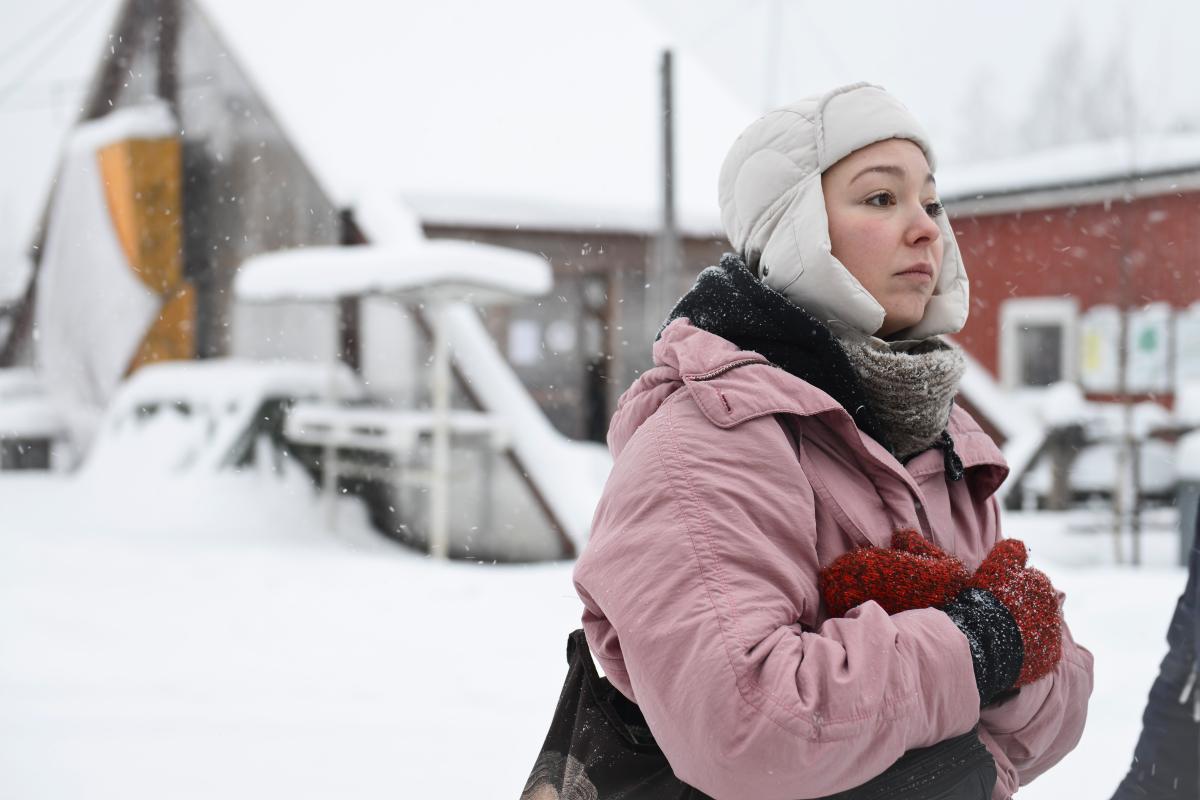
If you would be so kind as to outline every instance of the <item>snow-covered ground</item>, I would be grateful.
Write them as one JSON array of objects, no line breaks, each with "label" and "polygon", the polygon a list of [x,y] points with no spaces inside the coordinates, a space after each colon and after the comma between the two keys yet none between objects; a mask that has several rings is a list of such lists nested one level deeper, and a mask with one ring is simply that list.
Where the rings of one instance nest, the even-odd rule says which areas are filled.
[{"label": "snow-covered ground", "polygon": [[[338,532],[326,530],[320,504],[300,476],[230,475],[181,481],[92,474],[80,479],[4,476],[0,488],[0,798],[42,798],[511,798],[517,796],[546,728],[564,672],[565,635],[579,620],[568,564],[523,567],[433,563],[376,538],[353,502],[343,504]],[[1083,744],[1062,764],[1020,794],[1020,798],[1107,797],[1128,763],[1146,690],[1164,648],[1162,635],[1185,573],[1172,564],[1174,537],[1164,530],[1147,534],[1147,568],[1113,567],[1108,534],[1078,530],[1084,516],[1010,515],[1008,532],[1026,539],[1040,563],[1069,595],[1068,615],[1078,638],[1097,653],[1097,687]]]}]

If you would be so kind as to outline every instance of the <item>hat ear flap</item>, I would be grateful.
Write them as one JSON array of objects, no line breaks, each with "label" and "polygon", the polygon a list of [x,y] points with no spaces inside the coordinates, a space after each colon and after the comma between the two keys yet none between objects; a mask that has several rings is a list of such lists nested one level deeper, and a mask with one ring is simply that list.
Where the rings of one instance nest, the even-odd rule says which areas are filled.
[{"label": "hat ear flap", "polygon": [[761,276],[766,284],[815,315],[838,333],[850,329],[872,334],[882,325],[884,317],[883,307],[832,253],[828,220],[820,173],[810,176],[798,185],[762,255],[762,263],[767,272]]},{"label": "hat ear flap", "polygon": [[755,267],[753,256],[762,253],[778,222],[796,186],[803,178],[803,171],[784,154],[776,150],[764,149],[753,153],[742,163],[731,181],[722,183],[723,194],[728,193],[728,197],[721,197],[721,206],[726,217],[723,222],[734,248],[742,253],[751,269]]}]

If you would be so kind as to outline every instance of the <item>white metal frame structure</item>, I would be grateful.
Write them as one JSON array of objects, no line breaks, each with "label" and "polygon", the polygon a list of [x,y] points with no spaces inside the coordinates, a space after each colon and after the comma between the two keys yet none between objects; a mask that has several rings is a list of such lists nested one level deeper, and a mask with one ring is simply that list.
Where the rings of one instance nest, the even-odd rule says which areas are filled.
[{"label": "white metal frame structure", "polygon": [[[507,248],[463,242],[418,240],[394,246],[323,247],[273,253],[246,261],[234,286],[240,299],[251,302],[307,301],[328,302],[351,296],[381,295],[421,304],[432,335],[431,410],[417,418],[400,411],[394,421],[395,429],[427,430],[431,437],[429,549],[432,556],[445,559],[449,556],[450,440],[461,422],[463,432],[480,430],[482,413],[469,418],[451,410],[451,360],[453,355],[447,328],[447,316],[451,308],[463,302],[477,305],[506,303],[546,293],[552,284],[549,264],[541,257]],[[333,425],[324,437],[326,492],[336,492],[337,437]],[[493,441],[502,439],[498,421],[489,417],[481,426],[498,431]],[[343,413],[344,409],[330,408],[332,415]]]}]

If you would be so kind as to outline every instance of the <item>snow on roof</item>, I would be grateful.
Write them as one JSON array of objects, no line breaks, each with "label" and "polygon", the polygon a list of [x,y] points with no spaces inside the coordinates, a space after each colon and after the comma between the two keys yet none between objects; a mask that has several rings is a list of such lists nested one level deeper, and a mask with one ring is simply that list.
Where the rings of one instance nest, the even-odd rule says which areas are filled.
[{"label": "snow on roof", "polygon": [[[645,207],[568,204],[545,198],[519,197],[471,197],[463,195],[442,195],[427,193],[406,193],[403,199],[423,223],[442,226],[477,225],[482,227],[539,230],[592,230],[610,232],[651,232],[661,225],[660,210]],[[676,215],[676,228],[683,233],[697,237],[724,236],[718,208],[714,202],[711,208],[686,207]]]},{"label": "snow on roof", "polygon": [[[660,172],[659,57],[668,38],[631,0],[586,4],[538,0],[491,3],[450,0],[419,5],[347,0],[335,4],[229,0],[196,0],[336,203],[348,205],[365,190],[388,188],[400,194],[466,198],[460,206],[442,205],[438,219],[467,223],[478,218],[533,225],[546,213],[560,226],[567,217],[578,227],[591,227],[599,220],[634,220],[643,231],[657,224]],[[757,112],[736,99],[685,51],[675,52],[676,189],[681,219],[717,220],[717,176],[725,151]],[[516,220],[517,208],[539,214]]]},{"label": "snow on roof", "polygon": [[433,291],[456,295],[452,298],[476,303],[505,301],[524,296],[537,296],[548,292],[552,285],[552,273],[546,259],[523,251],[472,242],[443,240],[382,246],[316,247],[273,252],[247,259],[238,272],[234,288],[240,299],[260,302],[289,300],[322,301],[367,294],[400,293],[427,294]]},{"label": "snow on roof", "polygon": [[1141,136],[1132,143],[1125,139],[1081,143],[1047,149],[998,160],[942,168],[937,176],[939,192],[943,200],[954,201],[1022,191],[1084,185],[1118,180],[1131,175],[1146,176],[1179,171],[1200,171],[1200,135],[1194,134]]},{"label": "snow on roof", "polygon": [[88,155],[112,143],[125,140],[163,138],[172,137],[178,134],[179,128],[167,104],[159,98],[148,98],[139,105],[120,108],[98,119],[80,123],[73,131],[67,143],[70,152]]}]

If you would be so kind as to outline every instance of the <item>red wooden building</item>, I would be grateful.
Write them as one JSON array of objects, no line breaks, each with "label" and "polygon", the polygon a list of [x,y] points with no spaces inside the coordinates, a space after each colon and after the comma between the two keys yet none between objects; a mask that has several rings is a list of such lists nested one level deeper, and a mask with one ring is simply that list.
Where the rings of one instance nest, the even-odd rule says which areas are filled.
[{"label": "red wooden building", "polygon": [[[942,190],[971,279],[972,306],[969,322],[957,340],[1008,389],[1034,388],[1062,380],[1079,383],[1091,399],[1111,399],[1127,387],[1129,394],[1170,404],[1179,385],[1200,378],[1200,346],[1193,304],[1200,300],[1200,137],[1174,137],[1138,142],[1133,159],[1129,143],[1115,142],[1072,147],[969,169],[945,169]],[[1121,309],[1126,310],[1126,380],[1121,380]]]}]

